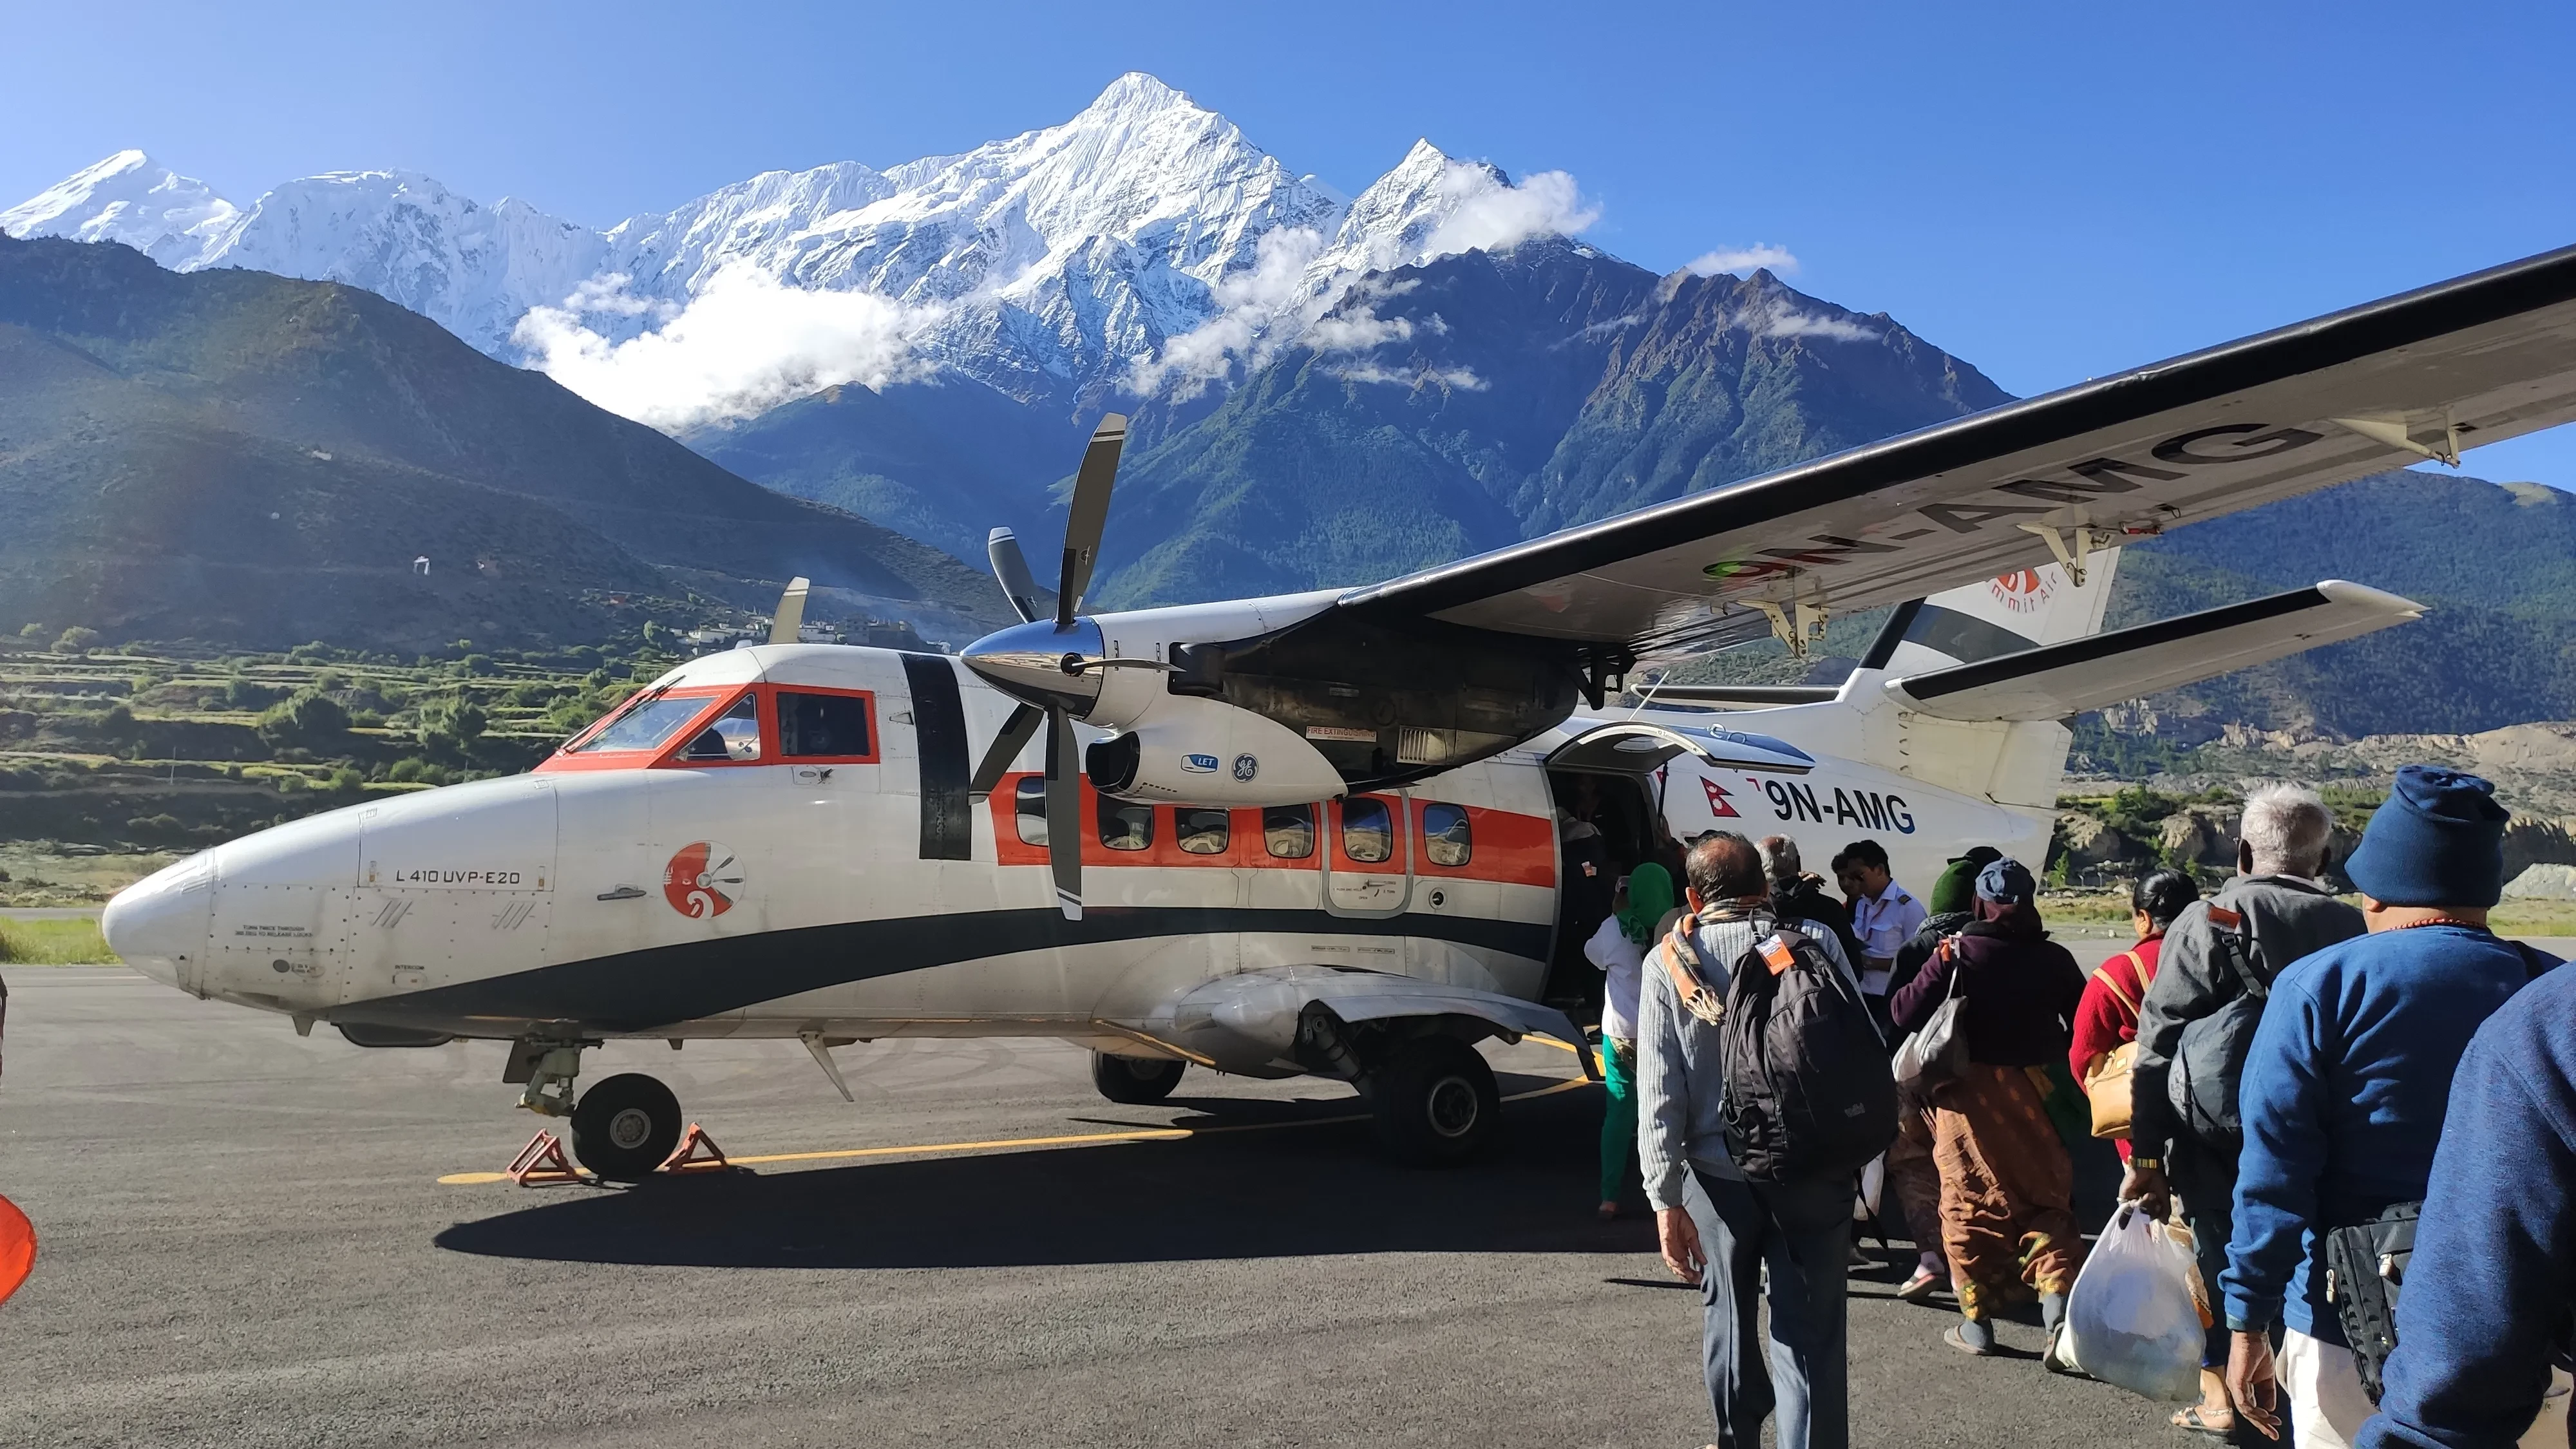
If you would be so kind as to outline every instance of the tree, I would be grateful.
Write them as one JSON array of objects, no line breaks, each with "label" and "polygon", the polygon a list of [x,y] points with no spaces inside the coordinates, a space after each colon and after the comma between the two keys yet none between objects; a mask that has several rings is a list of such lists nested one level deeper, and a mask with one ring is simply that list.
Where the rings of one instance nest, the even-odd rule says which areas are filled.
[{"label": "tree", "polygon": [[350,722],[347,711],[338,702],[315,690],[305,689],[264,711],[254,725],[261,738],[273,747],[294,745],[313,747],[329,746],[344,738]]},{"label": "tree", "polygon": [[73,626],[63,631],[54,643],[55,652],[73,655],[85,655],[100,637],[97,631],[83,626]]}]

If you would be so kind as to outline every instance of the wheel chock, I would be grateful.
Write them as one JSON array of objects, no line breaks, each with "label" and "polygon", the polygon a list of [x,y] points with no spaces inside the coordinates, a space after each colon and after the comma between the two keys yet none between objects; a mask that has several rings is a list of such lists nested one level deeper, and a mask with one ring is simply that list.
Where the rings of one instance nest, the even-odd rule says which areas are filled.
[{"label": "wheel chock", "polygon": [[574,1165],[566,1155],[561,1140],[551,1131],[541,1130],[520,1151],[504,1171],[520,1187],[588,1183],[591,1177]]},{"label": "wheel chock", "polygon": [[699,1124],[691,1123],[675,1149],[656,1171],[676,1175],[736,1171],[723,1151]]}]

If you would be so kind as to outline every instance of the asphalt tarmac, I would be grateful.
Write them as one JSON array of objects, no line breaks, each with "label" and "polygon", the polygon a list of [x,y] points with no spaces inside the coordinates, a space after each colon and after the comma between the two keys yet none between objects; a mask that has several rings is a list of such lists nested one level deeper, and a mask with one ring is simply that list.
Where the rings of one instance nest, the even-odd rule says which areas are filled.
[{"label": "asphalt tarmac", "polygon": [[[1082,1052],[1045,1040],[878,1042],[838,1054],[859,1101],[844,1105],[795,1042],[611,1043],[584,1071],[650,1070],[735,1155],[906,1150],[767,1162],[744,1174],[653,1182],[632,1190],[438,1181],[500,1167],[539,1125],[500,1082],[501,1045],[362,1051],[324,1027],[299,1040],[283,1018],[195,1000],[120,968],[12,968],[0,1107],[0,1190],[29,1212],[42,1242],[33,1277],[0,1311],[0,1445],[1392,1445],[1699,1446],[1713,1437],[1697,1366],[1699,1302],[1660,1267],[1643,1213],[1605,1225],[1591,1217],[1598,1096],[1561,1049],[1487,1046],[1512,1102],[1500,1149],[1462,1171],[1412,1171],[1383,1164],[1346,1088],[1190,1075],[1165,1107],[1117,1108],[1092,1093]],[[2036,1321],[2002,1329],[2017,1357],[1973,1361],[1939,1344],[1948,1311],[1894,1301],[1895,1267],[1853,1279],[1850,1352],[1856,1444],[1916,1446],[2179,1446],[2163,1405],[2040,1370]],[[937,1150],[1068,1136],[1110,1141]]]}]

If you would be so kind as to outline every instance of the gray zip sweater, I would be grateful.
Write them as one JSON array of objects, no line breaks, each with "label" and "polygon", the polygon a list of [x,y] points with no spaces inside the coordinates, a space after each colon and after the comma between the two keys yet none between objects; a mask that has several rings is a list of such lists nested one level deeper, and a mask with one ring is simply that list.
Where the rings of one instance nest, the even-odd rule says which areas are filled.
[{"label": "gray zip sweater", "polygon": [[[2215,1013],[2240,991],[2233,975],[2212,956],[2215,929],[2207,914],[2213,903],[2246,916],[2267,976],[2275,976],[2294,960],[2365,932],[2362,914],[2307,879],[2285,876],[2238,876],[2209,898],[2186,907],[2167,931],[2154,975],[2142,1002],[2131,1081],[2132,1141],[2139,1155],[2160,1156],[2184,1132],[2182,1106],[2173,1099],[2173,1061],[2188,1023]],[[2231,1096],[2239,1084],[2225,1083]]]},{"label": "gray zip sweater", "polygon": [[[1724,1077],[1718,1058],[1718,1031],[1683,1008],[1666,955],[1673,947],[1669,933],[1646,958],[1641,980],[1637,1080],[1640,1157],[1648,1200],[1657,1210],[1681,1206],[1688,1173],[1694,1167],[1718,1178],[1742,1179],[1727,1153],[1722,1112]],[[1700,979],[1722,1000],[1728,991],[1731,964],[1757,939],[1749,918],[1705,919],[1695,936]],[[1830,925],[1810,920],[1781,922],[1812,940],[1859,992],[1858,980]]]}]

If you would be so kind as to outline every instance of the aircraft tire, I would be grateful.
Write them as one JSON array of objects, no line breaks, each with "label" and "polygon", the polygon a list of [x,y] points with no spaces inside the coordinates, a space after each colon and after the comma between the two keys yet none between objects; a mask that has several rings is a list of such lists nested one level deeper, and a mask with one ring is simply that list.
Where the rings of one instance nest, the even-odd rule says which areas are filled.
[{"label": "aircraft tire", "polygon": [[1490,1066],[1472,1046],[1451,1037],[1424,1037],[1403,1044],[1365,1083],[1380,1141],[1397,1160],[1413,1165],[1444,1166],[1466,1161],[1489,1143],[1499,1126],[1501,1100]]},{"label": "aircraft tire", "polygon": [[1150,1105],[1167,1100],[1185,1074],[1187,1062],[1127,1057],[1096,1051],[1092,1053],[1092,1077],[1097,1089],[1106,1100],[1125,1105]]},{"label": "aircraft tire", "polygon": [[677,1097],[658,1079],[636,1072],[608,1077],[580,1095],[571,1117],[573,1152],[580,1164],[606,1181],[639,1181],[650,1175],[674,1150],[684,1129]]}]

